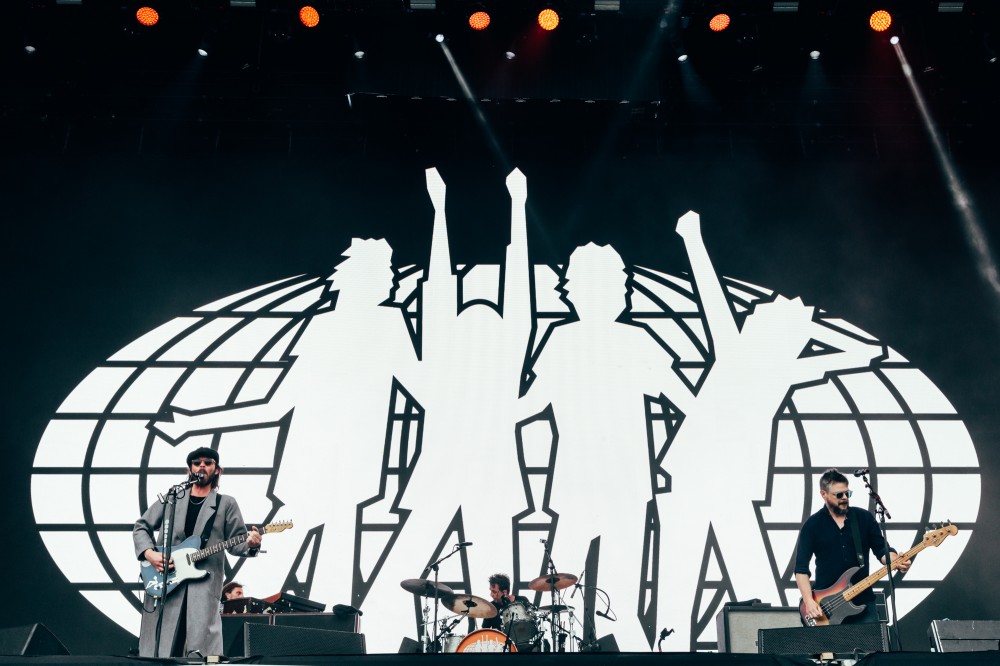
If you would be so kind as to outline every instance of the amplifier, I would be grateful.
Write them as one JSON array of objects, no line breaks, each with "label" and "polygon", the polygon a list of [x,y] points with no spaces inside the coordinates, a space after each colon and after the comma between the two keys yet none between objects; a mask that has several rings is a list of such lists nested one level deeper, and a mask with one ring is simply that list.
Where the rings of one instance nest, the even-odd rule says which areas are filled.
[{"label": "amplifier", "polygon": [[222,614],[224,654],[229,658],[248,656],[244,651],[244,626],[248,624],[309,628],[341,632],[359,633],[360,622],[358,615],[340,615],[332,613],[282,613],[278,614]]},{"label": "amplifier", "polygon": [[887,625],[879,622],[825,626],[770,629],[761,629],[758,633],[759,652],[763,654],[794,655],[814,655],[827,652],[837,654],[849,654],[883,652],[888,652],[888,636]]},{"label": "amplifier", "polygon": [[249,656],[307,656],[330,655],[363,655],[366,651],[364,634],[287,626],[274,626],[262,624],[247,624],[244,628],[244,653]]},{"label": "amplifier", "polygon": [[966,652],[996,650],[1000,649],[1000,621],[969,621],[947,620],[933,620],[928,628],[927,634],[930,640],[932,651],[941,652]]},{"label": "amplifier", "polygon": [[723,607],[716,616],[718,651],[722,653],[758,653],[758,630],[764,629],[802,627],[798,607],[773,607],[765,605],[753,605],[739,606],[733,605]]}]

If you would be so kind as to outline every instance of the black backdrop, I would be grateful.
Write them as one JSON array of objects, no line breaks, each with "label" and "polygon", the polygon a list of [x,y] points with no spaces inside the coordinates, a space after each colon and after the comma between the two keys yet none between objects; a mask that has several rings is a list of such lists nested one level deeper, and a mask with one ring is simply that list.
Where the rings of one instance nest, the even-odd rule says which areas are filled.
[{"label": "black backdrop", "polygon": [[[395,250],[395,264],[423,263],[429,247],[432,214],[423,185],[423,168],[436,164],[448,184],[453,257],[459,262],[498,262],[507,239],[508,210],[503,180],[509,165],[520,166],[529,182],[529,242],[533,262],[563,262],[575,246],[588,241],[611,242],[628,262],[677,272],[686,268],[682,246],[673,231],[677,216],[692,208],[701,213],[706,241],[720,271],[833,311],[897,348],[943,390],[969,428],[983,468],[983,493],[978,528],[959,562],[936,592],[900,623],[906,649],[924,649],[927,624],[933,618],[997,619],[993,598],[1000,586],[990,571],[1000,544],[996,490],[1000,477],[999,354],[996,349],[1000,299],[981,279],[946,187],[921,135],[913,135],[917,159],[775,156],[768,146],[748,144],[741,151],[599,150],[602,129],[568,115],[560,131],[581,137],[581,147],[519,141],[517,134],[533,121],[498,129],[504,159],[478,142],[440,152],[413,149],[413,141],[369,155],[359,150],[309,158],[250,148],[190,155],[103,149],[100,144],[40,153],[9,149],[0,160],[0,214],[3,220],[4,317],[3,448],[4,587],[0,627],[42,621],[75,653],[124,653],[135,641],[72,590],[41,544],[30,510],[30,473],[35,448],[52,413],[78,382],[109,355],[164,321],[223,296],[285,276],[330,269],[352,236],[386,237]],[[958,165],[988,233],[998,234],[1000,215],[997,166],[970,160]],[[889,504],[906,504],[908,497],[891,497]]]}]

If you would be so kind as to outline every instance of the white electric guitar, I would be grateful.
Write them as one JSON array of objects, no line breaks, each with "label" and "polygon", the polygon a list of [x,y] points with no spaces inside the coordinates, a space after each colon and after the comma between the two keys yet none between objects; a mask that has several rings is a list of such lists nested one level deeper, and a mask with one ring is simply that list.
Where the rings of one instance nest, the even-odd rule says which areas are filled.
[{"label": "white electric guitar", "polygon": [[[247,541],[249,532],[200,549],[201,537],[197,535],[189,537],[171,549],[171,558],[174,563],[174,570],[169,573],[164,587],[164,576],[155,569],[152,564],[144,559],[141,563],[140,572],[145,592],[148,596],[158,599],[164,597],[187,580],[201,578],[209,574],[208,572],[197,568],[196,563],[224,550]],[[259,530],[263,534],[280,532],[293,527],[291,519],[266,525]],[[164,548],[158,547],[156,551],[162,553]]]}]

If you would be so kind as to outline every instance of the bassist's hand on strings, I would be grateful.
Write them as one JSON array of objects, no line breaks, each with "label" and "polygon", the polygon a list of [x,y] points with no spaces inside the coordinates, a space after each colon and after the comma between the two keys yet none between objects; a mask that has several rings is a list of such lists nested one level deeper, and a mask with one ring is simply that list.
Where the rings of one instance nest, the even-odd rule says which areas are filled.
[{"label": "bassist's hand on strings", "polygon": [[[151,548],[144,552],[144,557],[158,572],[163,573],[163,553]],[[174,567],[173,557],[171,558],[169,563],[169,567],[172,571]]]},{"label": "bassist's hand on strings", "polygon": [[812,599],[804,600],[804,613],[807,617],[816,618],[821,618],[825,616],[819,604]]}]

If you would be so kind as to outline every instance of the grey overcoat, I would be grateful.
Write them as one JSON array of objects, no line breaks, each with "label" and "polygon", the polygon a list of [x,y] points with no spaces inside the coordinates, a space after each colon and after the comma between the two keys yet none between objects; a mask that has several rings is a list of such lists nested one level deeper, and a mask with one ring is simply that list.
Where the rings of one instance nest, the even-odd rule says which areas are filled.
[{"label": "grey overcoat", "polygon": [[[204,656],[223,654],[222,628],[219,604],[224,580],[225,553],[219,552],[198,563],[198,568],[209,572],[207,576],[184,583],[164,599],[159,655],[154,655],[155,637],[158,609],[154,609],[152,597],[145,597],[140,633],[140,657],[171,657],[170,651],[179,627],[178,621],[181,607],[186,601],[185,612],[186,639],[183,656],[197,649]],[[206,545],[212,545],[238,535],[245,534],[247,530],[236,500],[213,489],[206,499],[197,519],[194,534],[201,535],[213,513],[218,512]],[[133,536],[136,557],[141,560],[146,549],[163,546],[163,534],[159,531],[163,521],[164,505],[155,501],[134,525]],[[189,504],[190,495],[186,494],[177,500],[172,543],[176,545],[191,535],[184,534],[184,524]],[[232,555],[244,557],[256,555],[258,551],[249,549],[245,542],[228,549]]]}]

